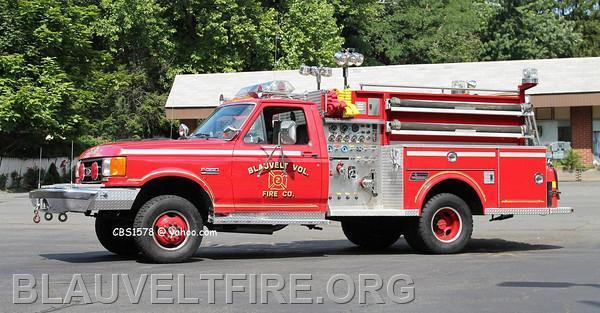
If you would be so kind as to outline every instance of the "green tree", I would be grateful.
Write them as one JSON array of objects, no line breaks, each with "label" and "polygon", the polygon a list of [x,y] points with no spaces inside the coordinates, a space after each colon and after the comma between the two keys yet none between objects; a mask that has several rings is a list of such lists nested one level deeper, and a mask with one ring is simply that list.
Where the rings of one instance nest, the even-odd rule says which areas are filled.
[{"label": "green tree", "polygon": [[81,88],[81,84],[96,65],[100,53],[93,48],[91,23],[97,18],[97,11],[94,6],[81,5],[75,6],[69,1],[39,0],[41,1],[0,1],[0,29],[3,34],[0,38],[0,122],[0,139],[3,143],[0,153],[7,154],[27,155],[37,152],[38,146],[54,143],[50,148],[57,147],[56,143],[68,138],[76,138],[83,130],[80,126],[82,116],[77,112],[90,101],[90,92]]},{"label": "green tree", "polygon": [[[386,5],[386,4],[379,1],[369,0],[330,0],[329,2],[334,6],[334,17],[336,18],[337,24],[341,29],[341,35],[345,41],[344,46],[354,48],[362,52],[369,50],[369,45],[364,36],[360,33],[378,19]],[[369,57],[365,61],[369,63]]]},{"label": "green tree", "polygon": [[110,52],[112,58],[111,67],[106,69],[110,71],[115,70],[115,64],[121,64],[126,66],[128,70],[145,72],[152,79],[148,82],[150,88],[157,88],[163,90],[168,87],[166,82],[161,80],[164,76],[171,62],[175,47],[172,37],[175,30],[169,23],[169,18],[165,14],[165,9],[153,0],[101,0],[99,5],[103,17],[94,23],[95,33],[102,38],[102,48]]},{"label": "green tree", "polygon": [[93,77],[95,90],[97,91],[95,104],[87,108],[86,115],[95,117],[87,121],[86,128],[89,132],[80,139],[88,145],[92,145],[117,139],[139,139],[157,137],[166,137],[169,133],[170,122],[166,118],[164,107],[166,99],[166,93],[152,90],[147,86],[151,84],[145,72],[139,71],[135,72],[126,70],[124,65],[117,70],[106,73],[97,73]]},{"label": "green tree", "polygon": [[481,58],[485,60],[502,60],[571,57],[575,54],[575,50],[581,41],[581,35],[575,31],[573,23],[556,14],[556,7],[554,2],[550,0],[525,1],[521,0],[499,0],[488,2],[493,10],[487,28],[482,37],[484,45]]},{"label": "green tree", "polygon": [[170,24],[164,8],[154,1],[138,0],[119,0],[115,1],[101,1],[99,5],[102,18],[93,24],[97,37],[96,41],[99,49],[105,50],[110,57],[110,62],[106,62],[102,68],[92,74],[87,85],[89,89],[94,91],[94,104],[85,108],[86,116],[94,117],[86,123],[88,132],[81,140],[88,145],[119,139],[129,138],[138,139],[167,135],[169,123],[164,113],[164,99],[170,83],[166,78],[175,50],[173,39],[174,29]]},{"label": "green tree", "polygon": [[340,35],[340,28],[338,27],[334,18],[334,7],[330,4],[324,1],[314,0],[289,0],[284,3],[285,11],[281,13],[280,24],[281,33],[280,44],[281,51],[277,63],[277,68],[282,69],[296,68],[304,63],[311,64],[332,65],[333,61],[332,57],[335,52],[340,49],[344,39]]},{"label": "green tree", "polygon": [[560,1],[556,1],[559,15],[570,21],[573,21],[575,25],[574,29],[582,35],[582,40],[579,46],[577,47],[575,56],[582,57],[587,57],[600,56],[600,1],[596,0],[572,0]]},{"label": "green tree", "polygon": [[59,67],[56,60],[50,57],[42,59],[42,63],[36,66],[24,64],[23,59],[14,56],[0,57],[0,66],[5,73],[0,80],[0,116],[2,120],[0,127],[0,138],[5,143],[2,147],[3,151],[9,153],[31,153],[31,148],[46,144],[49,139],[73,138],[80,132],[78,125],[82,118],[77,112],[77,108],[82,106],[86,100],[85,93],[81,93],[68,78],[64,71]]},{"label": "green tree", "polygon": [[473,61],[477,60],[481,49],[479,34],[484,23],[486,8],[483,2],[468,0],[411,0],[387,3],[377,18],[367,25],[360,33],[365,37],[368,44],[365,50],[367,60],[375,60],[379,64],[426,63]]},{"label": "green tree", "polygon": [[262,8],[260,1],[230,0],[180,0],[172,1],[163,0],[161,4],[165,9],[165,14],[170,17],[169,22],[174,29],[173,40],[175,44],[174,53],[174,59],[168,71],[168,80],[172,79],[176,74],[185,73],[205,73],[268,69],[273,67],[274,61],[273,54],[277,30],[275,9]]}]

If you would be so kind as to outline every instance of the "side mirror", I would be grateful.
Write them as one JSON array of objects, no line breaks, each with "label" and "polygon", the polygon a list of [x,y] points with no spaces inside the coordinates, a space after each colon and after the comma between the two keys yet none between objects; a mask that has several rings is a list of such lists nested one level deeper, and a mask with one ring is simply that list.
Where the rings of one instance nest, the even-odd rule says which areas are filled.
[{"label": "side mirror", "polygon": [[179,135],[179,139],[183,139],[188,137],[189,131],[189,127],[186,125],[182,123],[183,124],[180,124],[178,131]]},{"label": "side mirror", "polygon": [[234,128],[233,126],[229,125],[223,131],[223,137],[227,139],[230,139],[234,137],[239,133],[239,129]]},{"label": "side mirror", "polygon": [[281,121],[279,132],[279,143],[280,145],[285,144],[295,144],[297,139],[296,134],[296,125],[295,121]]}]

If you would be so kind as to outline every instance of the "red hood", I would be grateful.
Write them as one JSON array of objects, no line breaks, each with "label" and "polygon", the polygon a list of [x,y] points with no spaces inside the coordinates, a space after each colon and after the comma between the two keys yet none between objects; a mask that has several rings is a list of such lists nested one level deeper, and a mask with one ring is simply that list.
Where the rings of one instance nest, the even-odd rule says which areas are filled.
[{"label": "red hood", "polygon": [[95,146],[86,150],[80,155],[80,159],[94,158],[127,155],[127,150],[132,149],[228,149],[226,148],[232,149],[233,141],[227,141],[210,139],[208,140],[202,139],[180,140],[167,140],[124,141],[122,142],[117,142]]}]

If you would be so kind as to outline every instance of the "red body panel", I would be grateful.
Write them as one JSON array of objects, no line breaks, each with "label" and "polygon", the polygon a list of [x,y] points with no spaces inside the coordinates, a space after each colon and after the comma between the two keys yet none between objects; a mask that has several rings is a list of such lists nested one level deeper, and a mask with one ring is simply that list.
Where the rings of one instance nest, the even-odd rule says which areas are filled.
[{"label": "red body panel", "polygon": [[546,179],[539,185],[533,180],[536,173],[546,176],[546,149],[542,147],[526,149],[517,147],[506,148],[502,147],[500,150],[499,175],[500,179],[499,193],[500,199],[499,207],[504,208],[538,208],[547,207],[547,190]]},{"label": "red body panel", "polygon": [[[451,146],[407,146],[404,151],[404,189],[405,209],[421,209],[428,192],[438,183],[448,179],[458,180],[467,184],[477,193],[485,211],[486,208],[535,208],[546,207],[546,182],[539,184],[535,183],[534,178],[535,173],[545,173],[546,164],[545,147],[519,147]],[[426,179],[416,181],[410,177],[415,173],[426,173]],[[451,152],[457,153],[457,158],[455,162],[449,162],[447,154]],[[493,174],[493,180],[485,182],[485,175]]]},{"label": "red body panel", "polygon": [[[404,148],[404,171],[405,209],[421,209],[428,192],[438,183],[448,179],[458,180],[467,184],[477,193],[484,207],[498,207],[498,186],[496,181],[492,184],[484,184],[484,171],[490,171],[497,173],[498,165],[497,148],[469,147],[409,147]],[[427,179],[416,181],[410,178],[415,173],[427,173]],[[456,162],[449,162],[447,156],[448,152],[455,152],[458,156]]]}]

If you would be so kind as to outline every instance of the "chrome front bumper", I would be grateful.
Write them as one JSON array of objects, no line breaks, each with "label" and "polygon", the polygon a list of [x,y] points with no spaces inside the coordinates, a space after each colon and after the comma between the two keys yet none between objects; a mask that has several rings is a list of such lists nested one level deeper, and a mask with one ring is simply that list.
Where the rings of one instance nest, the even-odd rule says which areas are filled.
[{"label": "chrome front bumper", "polygon": [[105,188],[104,185],[72,184],[58,184],[54,185],[43,186],[39,189],[34,190],[29,193],[33,206],[42,211],[53,213],[74,212],[80,212],[104,210],[129,210],[132,206],[135,199],[140,190],[135,188]]}]

